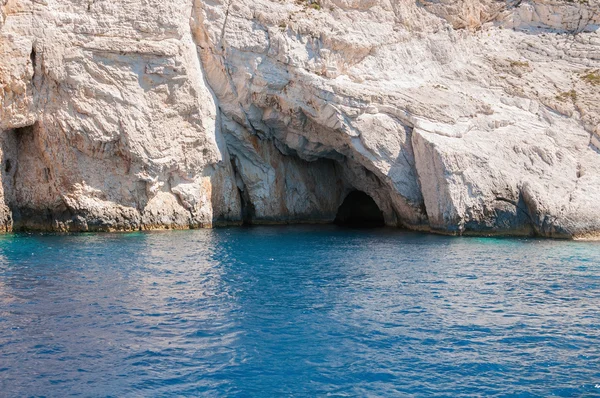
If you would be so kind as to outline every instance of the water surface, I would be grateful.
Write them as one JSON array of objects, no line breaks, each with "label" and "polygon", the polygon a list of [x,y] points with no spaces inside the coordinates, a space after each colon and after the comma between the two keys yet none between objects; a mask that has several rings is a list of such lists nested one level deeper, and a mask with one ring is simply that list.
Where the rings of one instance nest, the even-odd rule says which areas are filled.
[{"label": "water surface", "polygon": [[235,228],[161,233],[0,236],[0,396],[117,396],[451,396],[600,396],[600,244],[594,243],[523,239],[453,238],[409,233],[393,230],[353,230],[323,226]]}]

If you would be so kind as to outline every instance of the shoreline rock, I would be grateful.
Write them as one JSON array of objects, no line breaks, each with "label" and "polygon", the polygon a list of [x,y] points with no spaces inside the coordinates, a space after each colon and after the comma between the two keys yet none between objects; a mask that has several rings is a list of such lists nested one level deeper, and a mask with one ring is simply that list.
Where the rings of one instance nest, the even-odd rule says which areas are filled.
[{"label": "shoreline rock", "polygon": [[319,0],[313,8],[309,2],[287,0],[191,1],[153,0],[146,3],[0,0],[0,230],[98,231],[201,228],[247,222],[258,224],[333,221],[344,198],[355,189],[367,193],[379,207],[388,226],[453,235],[483,234],[524,235],[574,239],[600,235],[600,148],[600,4],[595,0],[576,2],[559,0],[497,1]]}]

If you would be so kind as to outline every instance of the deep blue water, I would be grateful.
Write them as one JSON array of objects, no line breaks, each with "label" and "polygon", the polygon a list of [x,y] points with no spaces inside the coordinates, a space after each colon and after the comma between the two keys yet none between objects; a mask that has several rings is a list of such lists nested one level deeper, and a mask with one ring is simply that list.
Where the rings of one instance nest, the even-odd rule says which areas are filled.
[{"label": "deep blue water", "polygon": [[452,238],[386,230],[346,230],[322,225],[318,227],[255,227],[157,233],[0,236],[0,397],[45,396],[52,397],[81,396],[402,396],[600,396],[600,243],[524,239]]}]

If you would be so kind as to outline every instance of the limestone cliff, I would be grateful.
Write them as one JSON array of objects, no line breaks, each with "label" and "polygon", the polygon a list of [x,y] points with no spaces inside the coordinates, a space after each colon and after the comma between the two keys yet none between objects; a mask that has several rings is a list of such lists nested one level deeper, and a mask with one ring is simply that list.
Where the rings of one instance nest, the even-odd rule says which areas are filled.
[{"label": "limestone cliff", "polygon": [[422,0],[48,0],[0,0],[0,154],[2,161],[0,220],[4,229],[89,230],[120,230],[204,227],[228,223],[332,222],[345,196],[357,189],[374,198],[388,225],[453,234],[535,234],[552,237],[591,237],[600,233],[600,116],[600,6],[597,0],[568,1]]}]

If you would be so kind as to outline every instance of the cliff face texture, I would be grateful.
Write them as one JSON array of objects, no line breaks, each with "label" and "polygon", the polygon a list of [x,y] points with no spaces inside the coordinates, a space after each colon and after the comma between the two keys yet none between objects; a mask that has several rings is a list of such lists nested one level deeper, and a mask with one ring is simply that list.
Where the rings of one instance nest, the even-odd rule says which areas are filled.
[{"label": "cliff face texture", "polygon": [[594,237],[600,233],[600,10],[599,1],[527,0],[513,2],[483,0],[153,0],[0,0],[0,223],[4,229],[78,230],[123,230],[206,227],[230,223],[332,222],[346,195],[357,189],[373,197],[388,225],[453,234],[535,234],[551,237]]}]

